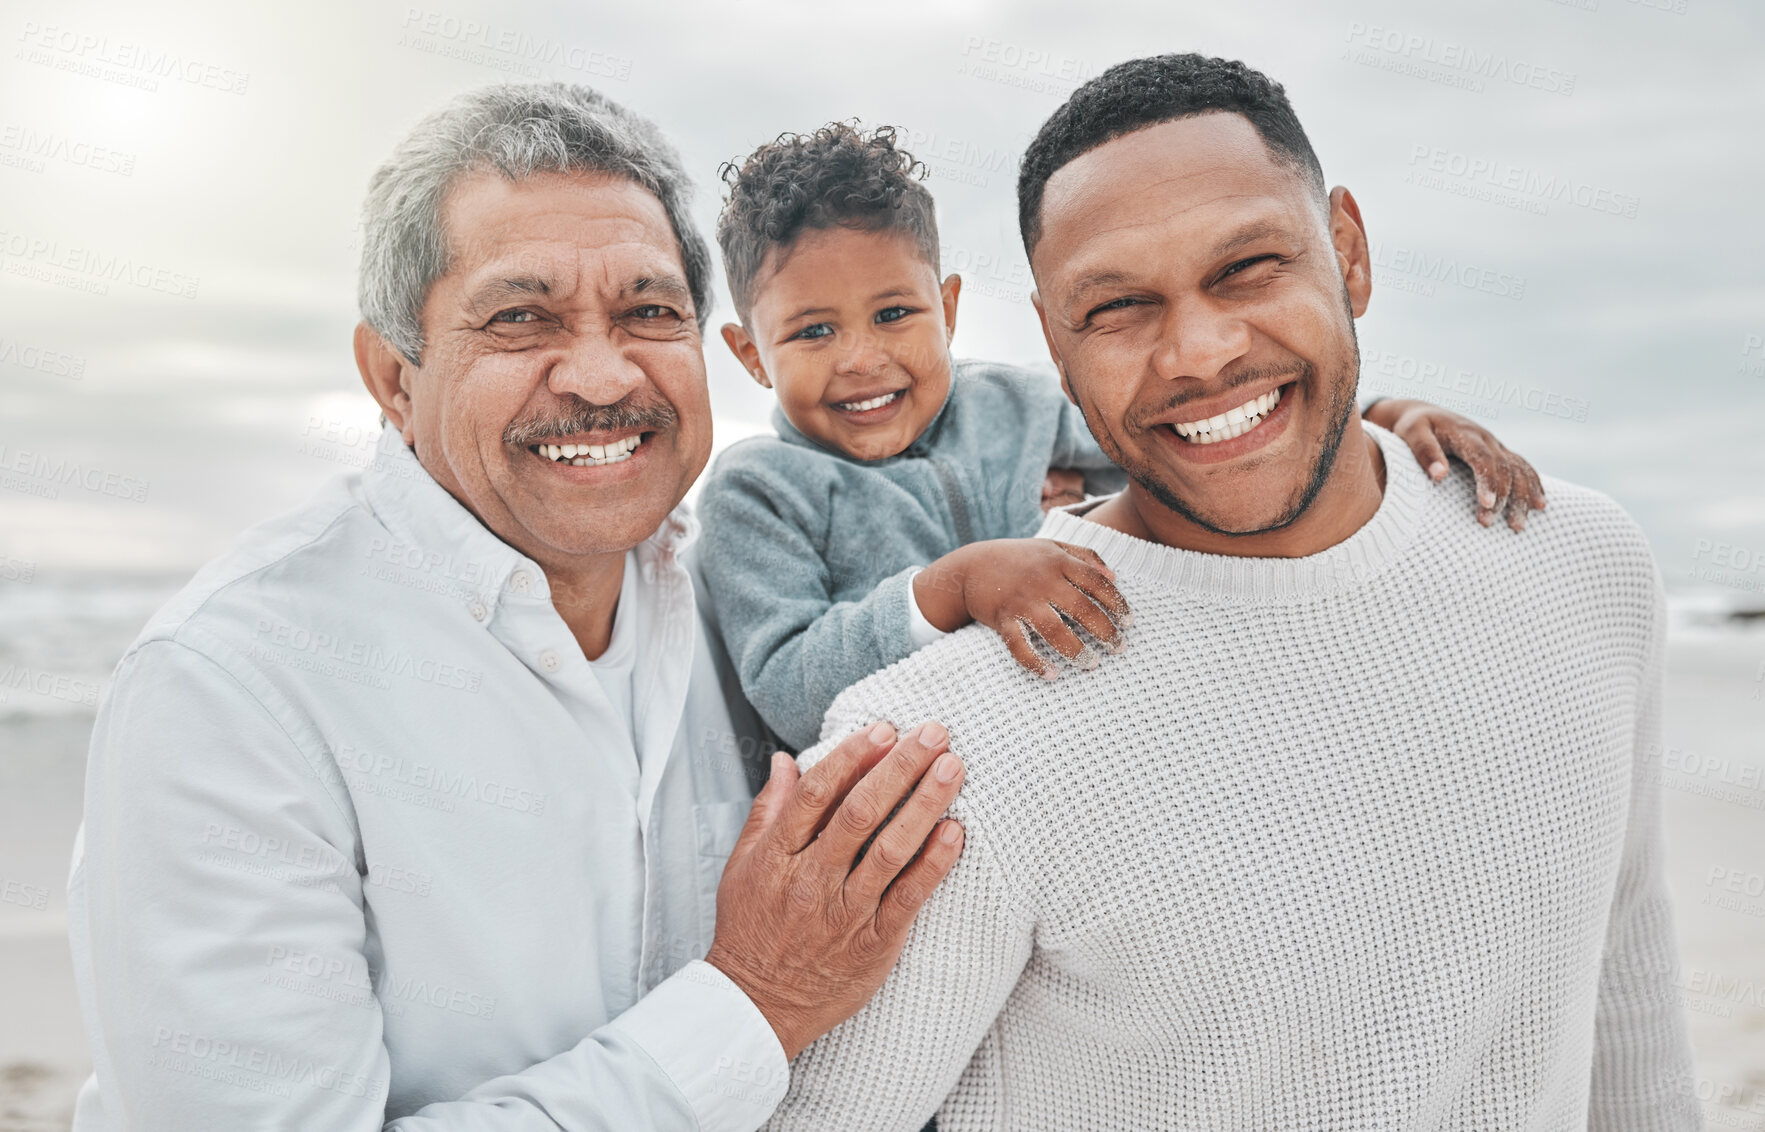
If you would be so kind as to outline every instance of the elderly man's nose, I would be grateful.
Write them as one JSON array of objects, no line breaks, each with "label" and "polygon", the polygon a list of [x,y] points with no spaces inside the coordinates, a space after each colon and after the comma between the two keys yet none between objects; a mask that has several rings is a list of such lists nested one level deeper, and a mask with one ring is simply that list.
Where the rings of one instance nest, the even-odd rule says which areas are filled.
[{"label": "elderly man's nose", "polygon": [[585,335],[574,340],[553,363],[547,377],[548,387],[556,394],[571,394],[593,404],[613,404],[647,381],[647,376],[637,363],[613,344],[597,336]]}]

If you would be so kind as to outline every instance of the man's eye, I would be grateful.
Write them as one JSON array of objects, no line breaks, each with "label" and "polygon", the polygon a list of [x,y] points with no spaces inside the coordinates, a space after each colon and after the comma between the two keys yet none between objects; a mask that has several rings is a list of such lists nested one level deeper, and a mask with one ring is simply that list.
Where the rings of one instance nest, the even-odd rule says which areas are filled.
[{"label": "man's eye", "polygon": [[648,321],[667,318],[680,318],[679,314],[671,308],[658,304],[650,304],[636,308],[630,312],[630,316],[642,320]]},{"label": "man's eye", "polygon": [[534,312],[524,309],[514,309],[499,312],[491,318],[491,323],[522,324],[537,321],[538,317]]},{"label": "man's eye", "polygon": [[900,320],[916,312],[911,308],[900,306],[894,306],[878,311],[875,317],[874,321],[878,323],[888,323]]},{"label": "man's eye", "polygon": [[818,339],[830,336],[833,332],[830,326],[825,323],[816,323],[804,327],[789,337],[793,339]]},{"label": "man's eye", "polygon": [[1280,257],[1272,255],[1264,255],[1250,258],[1233,263],[1221,275],[1222,279],[1235,275],[1250,267],[1259,263],[1276,260]]},{"label": "man's eye", "polygon": [[1124,309],[1131,306],[1140,305],[1141,300],[1133,297],[1122,297],[1102,304],[1094,308],[1086,315],[1087,319],[1108,311]]}]

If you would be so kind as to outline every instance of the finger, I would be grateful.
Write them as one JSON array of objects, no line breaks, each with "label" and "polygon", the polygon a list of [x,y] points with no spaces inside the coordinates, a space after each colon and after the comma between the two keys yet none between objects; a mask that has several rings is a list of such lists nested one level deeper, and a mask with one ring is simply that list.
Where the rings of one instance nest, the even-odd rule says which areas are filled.
[{"label": "finger", "polygon": [[846,881],[845,892],[852,900],[874,905],[884,891],[914,859],[958,793],[966,771],[962,762],[954,752],[946,751],[939,755],[906,802],[876,835]]},{"label": "finger", "polygon": [[1448,446],[1458,458],[1465,462],[1472,472],[1475,487],[1478,521],[1487,526],[1492,519],[1497,496],[1495,486],[1495,460],[1489,446],[1479,438],[1473,436],[1457,435],[1448,438]]},{"label": "finger", "polygon": [[1112,580],[1116,577],[1113,569],[1104,561],[1098,553],[1090,548],[1056,540],[1050,540],[1068,554]]},{"label": "finger", "polygon": [[900,802],[909,795],[936,758],[948,748],[948,734],[941,724],[930,720],[900,738],[889,753],[847,793],[810,849],[844,878],[851,869],[861,847],[878,830]]},{"label": "finger", "polygon": [[1112,654],[1121,652],[1124,646],[1121,628],[1102,606],[1107,599],[1089,593],[1077,582],[1072,582],[1077,592],[1066,598],[1055,600],[1052,604],[1064,616],[1079,625]]},{"label": "finger", "polygon": [[1094,669],[1099,663],[1096,653],[1085,644],[1065,621],[1053,605],[1047,605],[1029,617],[1032,628],[1050,648],[1082,670]]},{"label": "finger", "polygon": [[1505,509],[1507,525],[1517,533],[1525,529],[1533,496],[1533,474],[1529,464],[1510,451],[1505,453],[1511,462],[1512,478]]},{"label": "finger", "polygon": [[1049,680],[1057,678],[1058,672],[1036,651],[1031,642],[1027,623],[1020,618],[1000,631],[1000,636],[1014,660],[1031,673]]},{"label": "finger", "polygon": [[1448,458],[1434,427],[1424,416],[1421,423],[1406,430],[1401,435],[1430,479],[1437,481],[1445,477],[1449,470]]},{"label": "finger", "polygon": [[1491,480],[1491,485],[1495,495],[1495,501],[1490,508],[1490,520],[1492,524],[1498,516],[1505,514],[1511,493],[1513,477],[1512,465],[1506,459],[1506,452],[1497,446],[1493,450],[1494,464]]},{"label": "finger", "polygon": [[920,854],[899,876],[889,888],[878,908],[875,928],[884,940],[901,940],[926,901],[955,865],[963,848],[964,832],[960,824],[951,819],[939,823]]},{"label": "finger", "polygon": [[[1093,604],[1113,622],[1111,636],[1107,638],[1100,634],[1086,621],[1086,628],[1101,639],[1113,639],[1115,626],[1125,629],[1132,625],[1132,612],[1125,598],[1110,578],[1086,567],[1067,569],[1065,576],[1067,581],[1081,592],[1090,601],[1079,605]],[[1056,602],[1057,606],[1066,611],[1066,603]]]},{"label": "finger", "polygon": [[847,736],[830,753],[795,782],[789,795],[779,803],[777,818],[770,823],[772,833],[783,852],[796,853],[809,844],[828,817],[860,780],[888,754],[896,737],[895,729],[885,722]]},{"label": "finger", "polygon": [[755,799],[739,836],[731,852],[731,859],[736,859],[745,854],[769,827],[799,777],[795,761],[781,750],[772,754],[769,777]]}]

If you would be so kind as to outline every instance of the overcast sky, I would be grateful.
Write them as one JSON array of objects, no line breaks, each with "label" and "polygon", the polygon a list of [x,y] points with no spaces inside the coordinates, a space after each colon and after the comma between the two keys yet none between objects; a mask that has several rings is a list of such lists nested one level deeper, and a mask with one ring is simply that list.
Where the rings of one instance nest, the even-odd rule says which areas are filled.
[{"label": "overcast sky", "polygon": [[[695,212],[708,233],[717,211],[716,166],[771,137],[844,117],[896,125],[933,170],[947,267],[966,276],[957,355],[1042,361],[1014,213],[1015,164],[1028,137],[1079,81],[1135,54],[1192,50],[1243,58],[1285,84],[1332,181],[1356,192],[1375,248],[1375,294],[1360,329],[1364,390],[1415,391],[1476,415],[1544,470],[1612,493],[1645,525],[1669,585],[1765,600],[1765,540],[1765,191],[1765,8],[1751,0],[1483,0],[1455,4],[1375,2],[1020,4],[949,0],[868,5],[735,1],[649,6],[527,0],[249,5],[228,2],[4,3],[0,27],[0,570],[191,569],[251,522],[295,505],[365,451],[347,444],[375,418],[351,361],[357,210],[369,174],[417,119],[456,92],[495,81],[547,78],[591,83],[662,124],[701,183]],[[706,347],[721,442],[763,426],[769,402],[712,337]]]}]

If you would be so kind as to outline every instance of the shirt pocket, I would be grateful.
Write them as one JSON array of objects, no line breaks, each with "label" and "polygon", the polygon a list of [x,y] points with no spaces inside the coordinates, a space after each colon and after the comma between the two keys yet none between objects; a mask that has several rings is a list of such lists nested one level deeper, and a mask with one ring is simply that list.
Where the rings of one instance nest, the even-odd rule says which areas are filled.
[{"label": "shirt pocket", "polygon": [[697,872],[700,925],[703,939],[708,943],[712,937],[715,923],[716,893],[727,860],[744,826],[752,803],[745,799],[694,805],[694,816],[697,845]]}]

